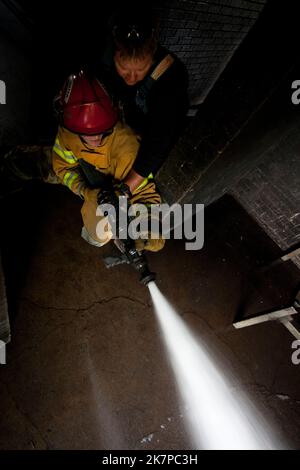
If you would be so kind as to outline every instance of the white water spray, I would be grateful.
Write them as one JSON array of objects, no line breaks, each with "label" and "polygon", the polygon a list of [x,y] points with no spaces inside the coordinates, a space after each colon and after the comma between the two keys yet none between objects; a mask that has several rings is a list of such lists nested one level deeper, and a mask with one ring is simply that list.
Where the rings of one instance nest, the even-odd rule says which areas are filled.
[{"label": "white water spray", "polygon": [[173,369],[180,394],[187,409],[188,426],[192,440],[197,449],[275,449],[279,448],[268,425],[246,398],[232,389],[232,385],[228,383],[207,351],[194,336],[186,325],[162,295],[154,282],[148,283],[148,285],[171,364]]}]

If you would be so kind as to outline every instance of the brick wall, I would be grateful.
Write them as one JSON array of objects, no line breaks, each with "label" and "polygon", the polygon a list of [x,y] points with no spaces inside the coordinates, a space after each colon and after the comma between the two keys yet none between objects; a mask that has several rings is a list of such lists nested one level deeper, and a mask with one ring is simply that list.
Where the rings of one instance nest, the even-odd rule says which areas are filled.
[{"label": "brick wall", "polygon": [[[166,200],[170,203],[203,203],[208,205],[227,193],[231,193],[266,231],[273,240],[284,250],[299,244],[300,224],[299,220],[300,204],[299,184],[300,180],[300,106],[291,104],[292,82],[300,78],[300,66],[298,59],[296,38],[298,34],[297,11],[287,7],[283,8],[273,3],[267,5],[262,14],[205,101],[200,107],[198,114],[190,124],[161,170],[157,178]],[[285,35],[278,35],[278,31],[285,26]]]},{"label": "brick wall", "polygon": [[236,50],[258,18],[267,0],[212,0],[208,1],[192,0],[171,0],[163,2],[157,9],[161,18],[161,42],[168,48],[179,56],[186,65],[189,72],[190,82],[190,92],[193,103],[201,103],[207,95]]},{"label": "brick wall", "polygon": [[[253,170],[249,172],[229,191],[236,199],[278,245],[284,251],[291,247],[296,246],[300,243],[300,119],[288,131],[275,147],[271,148],[265,152],[262,160]],[[300,256],[294,258],[295,263],[300,267]]]},{"label": "brick wall", "polygon": [[[199,108],[197,116],[190,122],[175,148],[157,176],[164,189],[165,198],[171,202],[177,201],[188,202],[193,196],[199,185],[201,186],[201,197],[205,197],[206,204],[212,202],[225,193],[235,177],[239,177],[243,171],[248,168],[251,162],[255,162],[255,148],[251,156],[251,160],[239,165],[230,156],[229,148],[251,119],[280,85],[285,76],[295,61],[296,56],[290,48],[290,44],[296,44],[294,36],[298,33],[295,26],[286,32],[284,36],[278,36],[278,29],[281,25],[291,25],[290,18],[294,13],[288,9],[277,11],[273,4],[268,4],[253,28],[243,42],[209,94],[205,101]],[[262,120],[262,129],[272,125],[270,118],[275,114],[271,110],[269,115]],[[290,103],[290,86],[288,84],[284,101]]]}]

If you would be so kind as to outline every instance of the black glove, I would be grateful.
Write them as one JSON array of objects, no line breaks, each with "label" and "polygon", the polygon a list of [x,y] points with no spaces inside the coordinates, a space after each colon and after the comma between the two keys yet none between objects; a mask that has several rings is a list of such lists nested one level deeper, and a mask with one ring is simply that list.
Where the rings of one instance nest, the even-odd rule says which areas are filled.
[{"label": "black glove", "polygon": [[129,200],[130,199],[132,198],[132,194],[129,187],[126,183],[123,182],[115,181],[113,187],[114,185],[114,190],[117,196],[118,197],[122,196],[126,196]]},{"label": "black glove", "polygon": [[111,186],[110,188],[100,189],[97,198],[98,205],[105,204],[111,204],[115,206],[118,204],[118,198],[122,196],[126,196],[129,200],[132,196],[132,195],[129,188],[127,184],[123,182],[114,182]]},{"label": "black glove", "polygon": [[97,201],[98,205],[107,204],[111,204],[115,206],[117,202],[117,197],[113,188],[111,189],[103,189],[99,190],[97,197]]}]

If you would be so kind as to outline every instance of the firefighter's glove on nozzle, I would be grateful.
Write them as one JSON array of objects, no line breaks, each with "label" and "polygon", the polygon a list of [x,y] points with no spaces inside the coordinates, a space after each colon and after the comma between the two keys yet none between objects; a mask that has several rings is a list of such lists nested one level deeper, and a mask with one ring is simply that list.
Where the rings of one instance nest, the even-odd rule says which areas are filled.
[{"label": "firefighter's glove on nozzle", "polygon": [[97,201],[98,205],[106,204],[110,204],[115,205],[117,200],[117,197],[114,192],[113,189],[111,190],[104,189],[99,191],[97,197]]},{"label": "firefighter's glove on nozzle", "polygon": [[109,204],[116,205],[118,202],[118,198],[122,196],[126,196],[129,200],[132,196],[132,195],[128,186],[128,185],[122,182],[115,182],[110,189],[103,189],[99,191],[97,198],[98,205],[105,204]]},{"label": "firefighter's glove on nozzle", "polygon": [[122,182],[115,182],[114,185],[114,190],[117,196],[124,196],[130,199],[132,198],[132,194],[129,187],[126,183]]}]

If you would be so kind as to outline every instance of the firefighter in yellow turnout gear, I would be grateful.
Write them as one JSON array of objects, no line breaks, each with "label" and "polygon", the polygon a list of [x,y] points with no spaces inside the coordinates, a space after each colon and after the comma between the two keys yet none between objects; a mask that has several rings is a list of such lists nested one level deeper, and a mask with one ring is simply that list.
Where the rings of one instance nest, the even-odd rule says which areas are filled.
[{"label": "firefighter in yellow turnout gear", "polygon": [[[139,144],[136,134],[127,126],[117,122],[117,115],[111,104],[110,100],[102,86],[96,79],[89,79],[81,72],[78,76],[71,76],[66,83],[61,93],[60,99],[62,108],[62,124],[59,128],[53,148],[53,169],[60,181],[76,194],[80,196],[84,201],[81,211],[84,226],[82,232],[83,239],[96,246],[102,246],[111,240],[112,233],[108,224],[99,223],[104,216],[96,214],[101,187],[91,188],[82,169],[82,161],[90,165],[94,172],[109,176],[118,181],[122,181],[130,171],[137,155]],[[161,203],[161,198],[157,191],[151,174],[134,191],[130,196],[129,203],[134,204],[138,203],[150,205]],[[159,251],[163,246],[165,241],[161,238],[152,238],[147,234],[144,241],[140,239],[136,241],[136,247],[140,250]],[[99,227],[104,227],[100,234]]]}]

